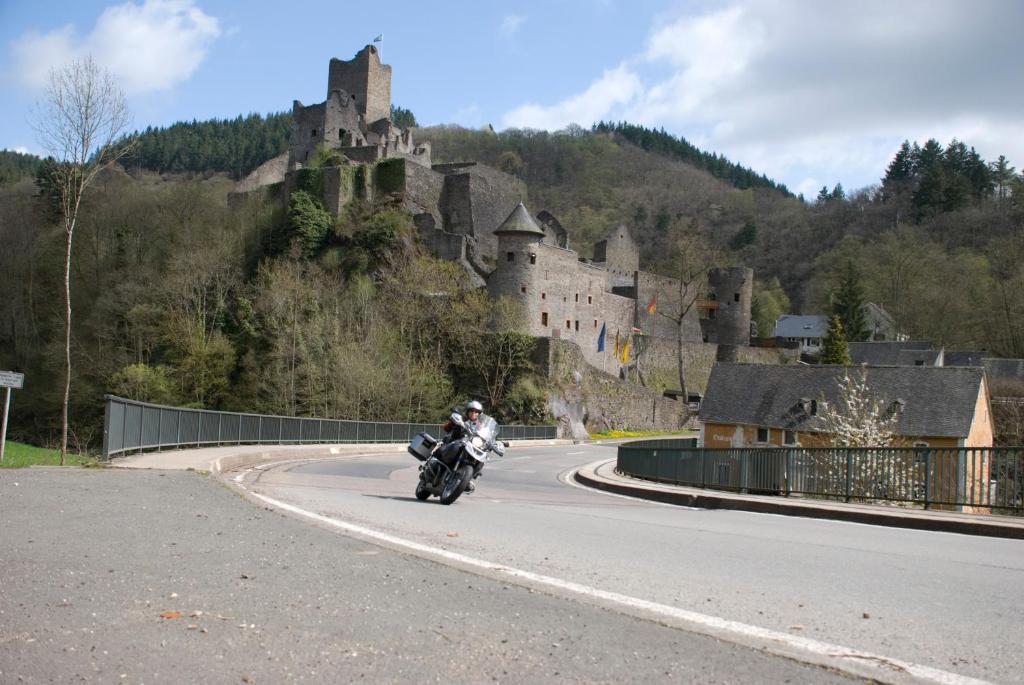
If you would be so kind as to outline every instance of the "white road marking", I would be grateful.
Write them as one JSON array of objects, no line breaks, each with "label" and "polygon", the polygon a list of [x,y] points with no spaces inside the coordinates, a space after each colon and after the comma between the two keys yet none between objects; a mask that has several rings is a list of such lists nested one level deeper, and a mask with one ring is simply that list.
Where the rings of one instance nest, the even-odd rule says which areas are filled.
[{"label": "white road marking", "polygon": [[586,452],[584,451],[577,451],[575,452],[568,452],[567,451],[566,456],[573,456],[583,454]]},{"label": "white road marking", "polygon": [[275,507],[360,536],[377,540],[392,546],[427,556],[552,588],[635,610],[639,610],[683,622],[698,632],[715,636],[731,636],[748,645],[751,641],[764,641],[762,648],[770,652],[792,656],[799,654],[827,661],[860,675],[867,669],[875,671],[875,677],[891,676],[906,675],[928,682],[946,685],[990,685],[985,681],[931,667],[717,617],[605,590],[488,561],[416,542],[306,510],[254,492],[253,496]]}]

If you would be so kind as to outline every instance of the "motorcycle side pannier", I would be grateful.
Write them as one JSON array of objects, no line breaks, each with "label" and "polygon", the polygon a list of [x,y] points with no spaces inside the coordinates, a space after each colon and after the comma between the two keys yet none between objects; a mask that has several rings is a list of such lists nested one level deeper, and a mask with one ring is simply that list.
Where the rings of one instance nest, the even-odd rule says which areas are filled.
[{"label": "motorcycle side pannier", "polygon": [[424,433],[418,433],[413,439],[409,445],[408,450],[410,454],[420,461],[425,461],[429,456],[438,441],[428,434]]}]

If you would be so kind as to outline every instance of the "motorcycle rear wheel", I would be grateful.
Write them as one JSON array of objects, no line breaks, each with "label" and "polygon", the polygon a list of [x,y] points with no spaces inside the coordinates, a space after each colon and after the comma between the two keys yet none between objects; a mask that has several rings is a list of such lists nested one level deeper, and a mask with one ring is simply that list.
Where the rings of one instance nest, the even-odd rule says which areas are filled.
[{"label": "motorcycle rear wheel", "polygon": [[449,505],[455,501],[464,491],[472,478],[473,472],[473,468],[467,464],[462,466],[456,474],[449,475],[444,488],[440,497],[441,504],[445,505]]}]

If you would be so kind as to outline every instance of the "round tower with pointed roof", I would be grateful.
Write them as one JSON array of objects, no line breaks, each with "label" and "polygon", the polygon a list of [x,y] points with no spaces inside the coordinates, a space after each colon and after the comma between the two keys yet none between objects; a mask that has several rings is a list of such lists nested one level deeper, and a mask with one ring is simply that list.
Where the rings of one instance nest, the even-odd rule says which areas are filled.
[{"label": "round tower with pointed roof", "polygon": [[536,288],[538,246],[545,236],[544,231],[530,215],[521,201],[498,228],[493,232],[498,241],[497,262],[494,271],[488,276],[487,283],[488,292],[491,297],[509,296],[523,303],[523,315],[529,323],[531,320],[529,304]]}]

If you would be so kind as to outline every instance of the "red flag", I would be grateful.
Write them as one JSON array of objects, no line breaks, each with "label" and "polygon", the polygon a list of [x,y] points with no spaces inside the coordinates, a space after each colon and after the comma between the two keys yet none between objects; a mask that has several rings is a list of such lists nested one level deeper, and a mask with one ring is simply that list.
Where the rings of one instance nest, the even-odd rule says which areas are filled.
[{"label": "red flag", "polygon": [[656,293],[650,300],[646,306],[646,310],[648,314],[655,314],[657,306],[656,303]]}]

